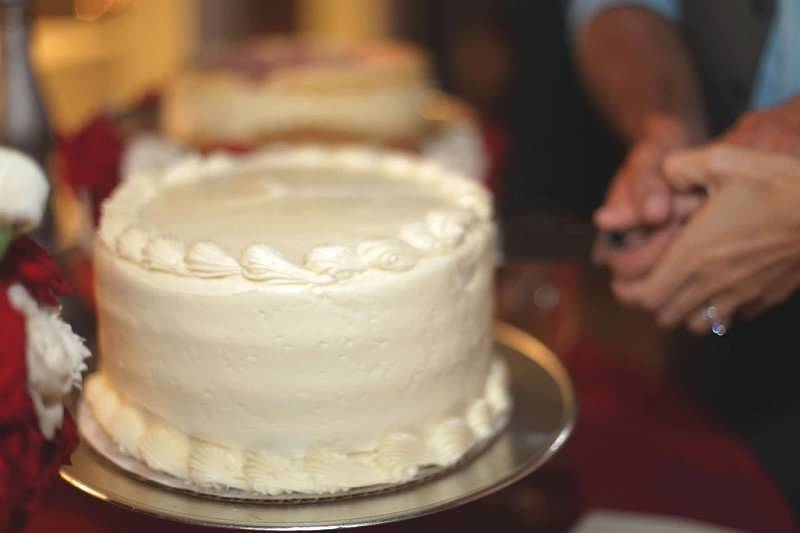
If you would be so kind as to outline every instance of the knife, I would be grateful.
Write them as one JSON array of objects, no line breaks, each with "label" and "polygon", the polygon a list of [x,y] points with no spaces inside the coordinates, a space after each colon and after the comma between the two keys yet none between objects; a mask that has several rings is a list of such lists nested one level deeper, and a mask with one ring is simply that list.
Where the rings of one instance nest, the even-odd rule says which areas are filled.
[{"label": "knife", "polygon": [[[647,241],[653,232],[658,230],[658,226],[648,225],[640,225],[623,231],[599,231],[590,222],[563,215],[547,214],[537,214],[502,218],[498,221],[499,233],[499,257],[508,260],[541,259],[550,258],[593,259],[598,263],[602,263],[602,258],[611,252],[616,252],[635,247]],[[694,213],[703,205],[707,196],[704,191],[693,191],[686,193],[678,193],[673,196],[673,212],[680,220],[680,224],[686,224]]]},{"label": "knife", "polygon": [[649,226],[641,226],[625,231],[604,232],[598,230],[589,222],[565,215],[537,214],[498,219],[498,255],[501,264],[510,261],[545,259],[562,259],[588,261],[604,252],[619,251],[641,244],[648,239],[654,228]]},{"label": "knife", "polygon": [[544,259],[577,259],[586,260],[590,258],[593,244],[597,238],[597,230],[589,223],[567,216],[547,214],[537,214],[502,218],[497,221],[498,231],[498,256],[500,265],[510,261]]}]

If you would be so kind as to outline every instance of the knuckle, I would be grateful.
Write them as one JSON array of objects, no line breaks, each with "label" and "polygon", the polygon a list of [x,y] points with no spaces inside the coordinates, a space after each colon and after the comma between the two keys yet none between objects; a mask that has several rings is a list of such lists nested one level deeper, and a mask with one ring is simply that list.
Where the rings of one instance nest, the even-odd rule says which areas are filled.
[{"label": "knuckle", "polygon": [[750,111],[741,116],[741,117],[737,122],[736,127],[737,129],[741,128],[748,129],[756,127],[761,125],[765,121],[766,113],[763,111]]},{"label": "knuckle", "polygon": [[704,320],[699,319],[695,319],[687,326],[690,332],[696,335],[704,335],[707,331],[707,325]]},{"label": "knuckle", "polygon": [[653,289],[648,291],[644,291],[638,296],[637,301],[638,306],[648,311],[653,312],[659,309],[661,303],[661,299],[657,293]]},{"label": "knuckle", "polygon": [[724,172],[730,159],[730,150],[727,146],[720,144],[715,144],[706,150],[707,166],[715,172],[718,173]]},{"label": "knuckle", "polygon": [[615,297],[622,303],[629,306],[640,306],[641,302],[641,294],[637,290],[630,288],[627,284],[620,282],[614,282],[612,285],[612,291]]},{"label": "knuckle", "polygon": [[657,324],[661,327],[666,329],[670,329],[676,326],[676,317],[672,314],[668,314],[665,313],[657,315],[656,320]]}]

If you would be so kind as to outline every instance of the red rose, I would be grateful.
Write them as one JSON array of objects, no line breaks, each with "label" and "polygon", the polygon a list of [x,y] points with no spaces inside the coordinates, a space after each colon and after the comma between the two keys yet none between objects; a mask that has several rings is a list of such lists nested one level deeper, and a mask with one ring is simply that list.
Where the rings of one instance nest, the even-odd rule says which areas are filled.
[{"label": "red rose", "polygon": [[21,283],[39,304],[51,306],[59,305],[58,296],[70,293],[69,287],[62,277],[58,266],[36,242],[26,237],[20,237],[13,241],[0,261],[0,286],[4,285],[6,290],[12,283]]},{"label": "red rose", "polygon": [[94,220],[97,224],[100,205],[112,192],[120,181],[120,167],[124,147],[122,134],[111,119],[105,116],[98,116],[74,135],[70,136],[60,136],[57,142],[61,174],[76,195],[87,194],[91,202]]},{"label": "red rose", "polygon": [[25,518],[40,491],[56,476],[60,465],[66,462],[77,445],[77,433],[72,419],[65,413],[62,427],[51,440],[46,440],[40,430],[36,413],[28,392],[28,379],[26,359],[26,318],[11,305],[8,296],[9,287],[17,283],[22,284],[41,305],[57,305],[57,296],[67,289],[55,264],[35,242],[27,238],[19,238],[13,242],[0,262],[0,531],[13,531],[24,526]]},{"label": "red rose", "polygon": [[65,414],[61,430],[50,440],[46,440],[39,429],[35,414],[31,412],[29,418],[17,423],[0,427],[0,531],[11,531],[22,528],[41,491],[48,486],[57,477],[59,468],[68,461],[72,452],[78,444],[77,432],[72,418]]},{"label": "red rose", "polygon": [[26,419],[34,411],[27,390],[27,372],[25,355],[26,339],[25,318],[13,308],[8,300],[7,292],[10,284],[0,281],[0,399],[0,428],[5,428]]}]

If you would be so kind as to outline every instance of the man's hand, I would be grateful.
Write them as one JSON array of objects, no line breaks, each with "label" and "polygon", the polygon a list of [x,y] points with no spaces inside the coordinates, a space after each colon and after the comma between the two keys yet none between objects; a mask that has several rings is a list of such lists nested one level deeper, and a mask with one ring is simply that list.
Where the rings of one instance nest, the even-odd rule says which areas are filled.
[{"label": "man's hand", "polygon": [[742,116],[734,127],[723,136],[722,140],[729,143],[772,152],[800,156],[800,95],[779,106],[762,110],[749,112]]},{"label": "man's hand", "polygon": [[601,242],[595,249],[595,262],[608,265],[617,279],[633,279],[645,275],[663,254],[680,228],[684,219],[701,204],[701,199],[695,195],[675,195],[665,181],[662,169],[664,159],[671,152],[686,145],[681,141],[646,141],[638,144],[630,151],[624,163],[612,181],[605,204],[595,213],[594,221],[599,230],[606,232],[624,232],[643,227],[653,229],[646,240],[626,247],[621,250],[613,250]]},{"label": "man's hand", "polygon": [[[687,217],[702,204],[703,197],[695,192],[674,194],[665,182],[662,165],[668,154],[687,145],[681,142],[680,131],[673,123],[658,122],[659,142],[649,141],[636,145],[612,183],[606,204],[596,213],[595,221],[599,229],[607,231],[625,231],[637,225],[651,225],[652,231],[648,239],[620,251],[614,251],[599,245],[595,251],[595,261],[609,265],[617,281],[632,280],[648,273],[665,252]],[[800,156],[800,95],[777,107],[747,113],[720,139],[726,143],[770,152]],[[664,196],[671,198],[665,211]]]}]

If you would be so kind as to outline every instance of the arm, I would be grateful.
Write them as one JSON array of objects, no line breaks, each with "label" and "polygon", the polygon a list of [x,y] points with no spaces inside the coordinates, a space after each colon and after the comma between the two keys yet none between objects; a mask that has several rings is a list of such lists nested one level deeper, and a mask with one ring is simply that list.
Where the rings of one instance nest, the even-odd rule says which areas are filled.
[{"label": "arm", "polygon": [[625,141],[632,145],[645,140],[662,138],[687,144],[702,141],[706,136],[706,124],[699,84],[677,25],[662,14],[647,8],[630,5],[603,9],[575,29],[575,53],[580,72],[594,101],[609,122]]},{"label": "arm", "polygon": [[612,181],[604,204],[595,215],[595,223],[602,231],[626,231],[645,225],[657,227],[648,239],[621,251],[600,247],[596,251],[596,260],[608,265],[616,278],[637,278],[647,273],[663,253],[679,230],[680,221],[699,205],[697,197],[673,196],[663,177],[662,162],[669,152],[702,141],[706,136],[706,121],[698,81],[675,20],[679,17],[677,0],[572,0],[570,12],[577,65],[592,98],[611,125],[630,146],[628,155]]}]

